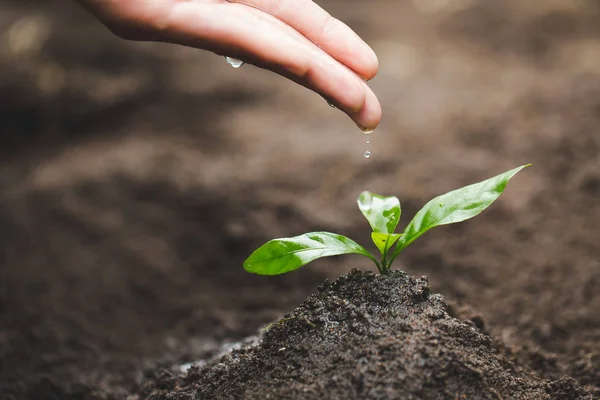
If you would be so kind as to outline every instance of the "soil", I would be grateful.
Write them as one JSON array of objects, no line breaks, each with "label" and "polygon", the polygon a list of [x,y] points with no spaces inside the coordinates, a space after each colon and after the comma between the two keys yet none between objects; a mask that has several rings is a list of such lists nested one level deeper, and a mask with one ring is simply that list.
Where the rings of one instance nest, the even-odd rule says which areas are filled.
[{"label": "soil", "polygon": [[396,270],[387,277],[355,270],[332,283],[327,282],[319,288],[319,293],[311,296],[291,314],[269,327],[259,344],[239,349],[201,369],[195,367],[179,379],[164,373],[142,391],[148,400],[221,399],[409,399],[591,399],[591,395],[582,390],[572,378],[566,378],[555,382],[544,381],[514,366],[498,347],[493,346],[490,337],[480,331],[474,323],[461,322],[447,314],[448,306],[440,294],[431,294],[426,278],[416,279]]},{"label": "soil", "polygon": [[[382,101],[385,119],[368,144],[350,121],[313,93],[249,65],[233,70],[218,55],[163,44],[128,42],[115,37],[75,4],[61,0],[0,1],[0,399],[141,399],[148,394],[145,382],[154,382],[157,372],[218,355],[224,344],[244,339],[297,307],[326,279],[333,280],[353,268],[370,269],[369,261],[351,257],[325,259],[282,277],[266,278],[246,274],[240,266],[247,255],[268,239],[320,230],[337,232],[369,244],[368,226],[356,208],[355,198],[363,189],[400,197],[403,207],[402,226],[429,198],[531,161],[534,165],[513,179],[501,199],[475,220],[430,231],[399,256],[396,266],[410,275],[428,277],[432,291],[444,295],[456,320],[444,315],[428,324],[414,313],[419,341],[446,326],[462,327],[441,336],[449,351],[426,362],[458,360],[448,368],[458,387],[469,380],[507,394],[503,379],[513,375],[523,391],[561,398],[585,392],[600,399],[600,189],[600,8],[595,0],[520,1],[324,0],[319,4],[351,26],[373,46],[380,58],[380,74],[370,83]],[[298,340],[312,332],[332,341],[337,331],[322,324],[303,326],[294,319],[272,327],[265,336],[266,344],[234,356],[244,360],[265,351],[265,360],[277,361],[266,345],[280,341],[278,334],[294,327]],[[441,309],[441,303],[432,295],[428,301],[406,303],[397,312]],[[409,358],[392,362],[421,377],[430,370],[416,368]],[[483,373],[503,372],[496,381],[467,369],[463,377],[455,368],[466,365]],[[192,374],[190,385],[219,370],[212,367]],[[319,314],[306,305],[334,289],[330,286],[302,307],[315,321]],[[178,376],[165,374],[164,385],[184,385]],[[384,348],[385,338],[376,336],[371,346]],[[370,364],[387,379],[383,365]],[[469,331],[471,343],[457,340]],[[352,390],[339,381],[335,390]],[[362,156],[367,147],[373,154],[368,160]],[[425,352],[442,351],[422,344]],[[409,337],[403,330],[392,337]],[[340,376],[353,373],[341,367]],[[332,313],[342,317],[344,307]]]}]

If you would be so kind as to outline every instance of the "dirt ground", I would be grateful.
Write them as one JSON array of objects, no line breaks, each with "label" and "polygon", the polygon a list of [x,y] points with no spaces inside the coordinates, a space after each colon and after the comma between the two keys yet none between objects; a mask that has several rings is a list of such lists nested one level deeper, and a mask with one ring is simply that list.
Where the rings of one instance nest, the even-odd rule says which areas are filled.
[{"label": "dirt ground", "polygon": [[[164,44],[130,43],[114,37],[78,7],[66,0],[0,1],[0,399],[35,398],[98,399],[140,397],[140,385],[160,369],[209,357],[225,342],[239,340],[294,309],[327,278],[332,279],[354,268],[371,269],[367,262],[353,257],[327,259],[282,277],[266,278],[247,275],[240,266],[247,255],[267,239],[318,230],[336,231],[367,244],[369,228],[356,208],[355,197],[364,189],[401,198],[404,224],[431,197],[462,185],[475,182],[527,162],[535,164],[513,179],[499,201],[472,222],[432,230],[400,256],[399,268],[416,276],[427,275],[433,291],[445,296],[461,316],[472,320],[514,354],[518,365],[547,380],[570,376],[588,391],[600,397],[600,108],[600,5],[594,0],[499,1],[389,0],[327,0],[319,3],[362,35],[380,56],[380,74],[370,83],[382,101],[385,119],[368,146],[354,124],[315,95],[252,65],[233,70],[219,56]],[[368,160],[362,156],[367,147],[373,154]]]},{"label": "dirt ground", "polygon": [[405,400],[462,399],[480,400],[487,399],[583,400],[592,398],[571,377],[553,381],[544,381],[513,364],[502,348],[498,346],[472,321],[460,321],[447,314],[448,306],[441,295],[431,293],[427,279],[416,279],[400,271],[384,276],[356,269],[332,282],[327,281],[291,314],[266,329],[264,334],[253,343],[235,350],[200,367],[192,366],[187,374],[163,372],[141,390],[147,400],[231,399],[357,399]]}]

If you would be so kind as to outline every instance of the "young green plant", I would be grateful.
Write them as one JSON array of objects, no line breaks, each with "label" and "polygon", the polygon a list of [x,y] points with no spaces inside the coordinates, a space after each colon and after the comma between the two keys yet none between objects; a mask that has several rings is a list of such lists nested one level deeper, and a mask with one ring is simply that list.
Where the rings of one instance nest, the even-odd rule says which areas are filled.
[{"label": "young green plant", "polygon": [[427,231],[437,226],[461,222],[474,217],[479,214],[496,200],[501,195],[510,179],[530,163],[503,173],[487,180],[458,189],[437,197],[428,202],[413,218],[402,233],[395,233],[401,214],[400,201],[395,196],[387,197],[365,191],[358,197],[358,207],[369,223],[372,229],[371,237],[381,256],[377,258],[362,246],[345,236],[327,232],[313,232],[294,237],[271,240],[252,253],[244,262],[244,269],[249,272],[261,275],[277,275],[295,270],[319,258],[347,254],[360,254],[372,260],[382,274],[388,274],[395,258],[408,246]]}]

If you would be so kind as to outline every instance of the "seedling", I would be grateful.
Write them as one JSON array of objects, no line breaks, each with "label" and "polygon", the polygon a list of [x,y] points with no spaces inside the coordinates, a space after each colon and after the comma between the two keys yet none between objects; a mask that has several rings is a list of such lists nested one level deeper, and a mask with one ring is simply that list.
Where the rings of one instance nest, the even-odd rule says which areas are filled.
[{"label": "seedling", "polygon": [[371,238],[382,256],[379,260],[362,246],[345,236],[327,232],[313,232],[294,237],[271,240],[252,253],[244,262],[244,269],[249,272],[261,275],[277,275],[295,270],[319,258],[347,254],[362,254],[374,262],[381,274],[388,274],[395,258],[407,247],[427,231],[437,226],[461,222],[474,217],[479,214],[496,200],[503,192],[509,180],[521,170],[532,164],[527,164],[511,170],[484,181],[458,189],[432,199],[417,213],[402,233],[395,233],[401,214],[400,201],[395,196],[387,197],[365,191],[358,197],[358,207],[369,223],[372,229]]}]

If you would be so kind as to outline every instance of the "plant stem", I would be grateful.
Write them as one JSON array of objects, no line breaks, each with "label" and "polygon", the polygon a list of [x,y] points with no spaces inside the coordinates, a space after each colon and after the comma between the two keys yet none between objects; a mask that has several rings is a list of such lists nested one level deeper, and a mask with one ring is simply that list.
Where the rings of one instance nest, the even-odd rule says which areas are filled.
[{"label": "plant stem", "polygon": [[387,254],[386,252],[382,252],[382,255],[380,273],[383,275],[388,275],[389,273],[389,268],[387,260]]},{"label": "plant stem", "polygon": [[385,275],[385,271],[381,264],[377,261],[375,261],[375,263],[379,272],[383,275],[384,273]]}]

